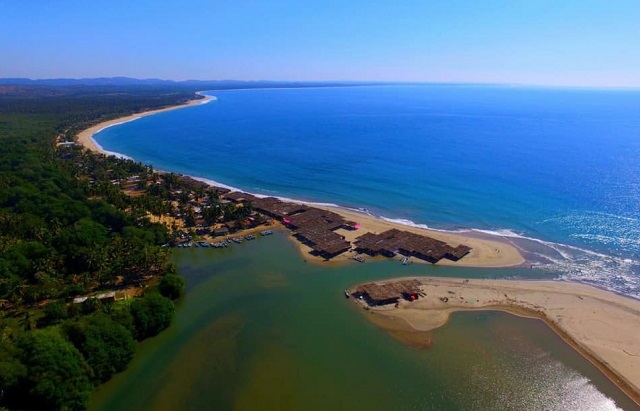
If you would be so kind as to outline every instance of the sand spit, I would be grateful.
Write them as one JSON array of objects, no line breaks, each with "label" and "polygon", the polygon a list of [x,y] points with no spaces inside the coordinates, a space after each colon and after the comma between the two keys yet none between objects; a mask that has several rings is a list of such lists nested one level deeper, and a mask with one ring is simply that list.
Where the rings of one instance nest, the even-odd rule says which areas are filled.
[{"label": "sand spit", "polygon": [[[445,324],[452,312],[472,310],[500,310],[523,316],[539,318],[543,320],[566,341],[592,362],[633,399],[640,404],[640,339],[638,335],[640,328],[640,301],[583,284],[555,281],[460,279],[432,277],[418,277],[425,297],[413,302],[401,300],[397,308],[392,305],[368,308],[369,316],[385,317],[385,320],[373,319],[375,323],[397,336],[401,328],[407,333],[413,330],[422,334]],[[384,325],[394,320],[395,324],[392,328]]]},{"label": "sand spit", "polygon": [[[353,231],[339,229],[338,233],[351,243],[359,236],[367,232],[380,233],[393,228],[408,231],[427,236],[447,243],[455,247],[461,243],[472,248],[471,252],[459,261],[453,261],[444,259],[436,264],[441,265],[446,265],[472,267],[506,267],[522,265],[525,261],[517,248],[513,245],[496,237],[496,240],[465,235],[464,232],[459,233],[431,230],[395,223],[365,214],[343,208],[320,204],[299,202],[314,207],[328,210],[342,215],[345,219],[355,221],[362,225],[360,229]],[[146,116],[205,103],[216,98],[206,95],[204,99],[191,100],[185,104],[139,113],[100,123],[78,133],[76,141],[95,153],[112,154],[103,150],[93,139],[93,135],[105,128],[135,120]],[[305,259],[311,262],[326,264],[338,264],[350,261],[356,255],[352,252],[344,253],[327,262],[324,258],[310,254],[311,249],[300,242],[295,241]],[[411,262],[426,263],[425,261],[412,257]],[[289,203],[299,201],[287,199]],[[376,257],[375,259],[381,260],[385,257]],[[367,256],[367,260],[372,259]]]},{"label": "sand spit", "polygon": [[[454,247],[461,244],[472,248],[470,253],[458,261],[453,261],[445,259],[440,260],[436,265],[442,265],[472,267],[486,267],[490,268],[518,266],[524,264],[525,260],[517,248],[513,245],[505,241],[468,236],[461,232],[448,232],[432,230],[410,226],[385,220],[359,212],[347,210],[340,207],[334,207],[313,205],[316,207],[329,210],[341,215],[346,219],[358,222],[362,227],[358,230],[353,231],[345,230],[336,230],[348,241],[353,242],[359,236],[366,232],[379,233],[395,228],[430,237],[445,242]],[[345,253],[332,260],[347,260],[353,258],[353,253]],[[430,264],[417,258],[411,258],[411,262]],[[385,256],[376,258],[384,260]],[[304,250],[309,249],[301,244]]]}]

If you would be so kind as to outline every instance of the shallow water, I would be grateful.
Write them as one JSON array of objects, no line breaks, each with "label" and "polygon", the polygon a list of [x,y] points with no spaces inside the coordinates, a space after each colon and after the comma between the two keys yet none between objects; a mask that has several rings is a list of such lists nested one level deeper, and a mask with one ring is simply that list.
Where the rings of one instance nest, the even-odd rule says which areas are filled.
[{"label": "shallow water", "polygon": [[358,408],[374,410],[638,410],[627,397],[540,321],[494,312],[457,313],[447,325],[433,333],[433,349],[421,350],[404,345],[367,321],[364,312],[343,296],[343,289],[363,281],[407,275],[472,276],[476,277],[525,275],[532,270],[507,269],[495,270],[462,269],[417,265],[405,266],[393,261],[347,265],[336,269],[307,264],[284,232],[273,235],[223,249],[195,248],[175,251],[175,259],[187,280],[187,296],[181,301],[175,323],[161,335],[142,344],[128,369],[100,388],[92,398],[92,410],[200,410],[204,409],[237,410],[316,410]]},{"label": "shallow water", "polygon": [[155,115],[104,130],[95,137],[106,149],[124,154],[160,168],[223,182],[250,192],[339,204],[411,224],[423,224],[442,229],[472,228],[506,236],[528,251],[532,260],[557,277],[581,281],[640,298],[640,92],[632,91],[463,86],[415,86],[209,91],[219,99],[204,105]]}]

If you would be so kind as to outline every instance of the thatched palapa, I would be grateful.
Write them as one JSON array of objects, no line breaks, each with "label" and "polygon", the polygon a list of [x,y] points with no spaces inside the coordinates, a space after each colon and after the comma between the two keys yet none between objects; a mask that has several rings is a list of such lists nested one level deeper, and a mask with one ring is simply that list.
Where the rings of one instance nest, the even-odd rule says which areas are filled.
[{"label": "thatched palapa", "polygon": [[359,294],[363,296],[371,303],[377,305],[389,304],[397,302],[400,298],[404,298],[408,299],[412,298],[417,298],[421,291],[420,288],[420,282],[415,279],[411,280],[406,280],[384,283],[370,283],[359,286],[355,291],[355,294]]},{"label": "thatched palapa", "polygon": [[392,229],[379,234],[366,233],[356,239],[356,250],[373,256],[378,255],[384,255],[390,257],[399,253],[403,255],[416,257],[430,262],[435,263],[444,258],[454,261],[458,260],[470,252],[470,248],[463,245],[453,247],[444,242],[432,238],[406,231],[402,231],[397,229]]}]

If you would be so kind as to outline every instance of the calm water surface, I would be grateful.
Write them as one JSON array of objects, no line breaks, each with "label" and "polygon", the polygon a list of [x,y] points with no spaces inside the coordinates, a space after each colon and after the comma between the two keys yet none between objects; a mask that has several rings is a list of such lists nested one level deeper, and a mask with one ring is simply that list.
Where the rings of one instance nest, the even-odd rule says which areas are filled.
[{"label": "calm water surface", "polygon": [[336,268],[319,267],[306,263],[283,232],[234,246],[230,250],[202,249],[176,250],[175,257],[181,271],[187,278],[187,297],[181,302],[175,324],[160,336],[142,344],[129,368],[98,390],[92,399],[92,410],[316,410],[357,408],[371,410],[638,410],[631,402],[590,364],[564,343],[540,321],[519,318],[502,313],[483,312],[455,314],[449,324],[433,333],[433,349],[421,350],[405,346],[368,322],[361,311],[342,295],[342,290],[358,282],[401,275],[486,276],[507,276],[523,274],[514,269],[488,271],[425,266],[402,266],[396,262],[357,264]]},{"label": "calm water surface", "polygon": [[640,91],[632,91],[473,86],[412,86],[208,91],[219,99],[204,105],[162,113],[105,130],[95,137],[108,150],[122,153],[160,168],[222,182],[249,192],[338,204],[410,224],[422,224],[443,229],[477,229],[504,236],[527,251],[527,257],[556,277],[584,282],[640,298]]}]

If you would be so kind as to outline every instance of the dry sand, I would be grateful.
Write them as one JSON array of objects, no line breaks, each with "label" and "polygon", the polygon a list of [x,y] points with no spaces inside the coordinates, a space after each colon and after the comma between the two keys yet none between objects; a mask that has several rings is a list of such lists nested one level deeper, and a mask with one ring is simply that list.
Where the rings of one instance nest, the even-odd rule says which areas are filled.
[{"label": "dry sand", "polygon": [[[314,207],[332,211],[343,216],[345,219],[355,221],[361,225],[360,229],[353,231],[341,229],[335,231],[344,236],[346,240],[352,242],[359,236],[367,232],[380,233],[393,228],[408,231],[427,236],[443,241],[455,247],[461,243],[472,248],[470,253],[457,262],[445,259],[440,260],[436,265],[442,265],[468,267],[483,267],[490,268],[518,266],[524,264],[525,260],[516,247],[509,242],[469,236],[463,232],[459,233],[437,231],[391,222],[362,213],[343,209],[339,207],[321,206],[314,204],[308,204]],[[306,260],[317,263],[327,263],[324,258],[310,254],[311,248],[301,243],[296,241],[300,251]],[[330,259],[330,263],[336,265],[350,261],[357,253],[349,251]],[[365,261],[381,261],[388,258],[380,256],[374,258],[364,255]],[[411,262],[431,264],[423,260],[412,257]]]},{"label": "dry sand", "polygon": [[144,117],[162,112],[183,108],[190,107],[196,105],[203,104],[213,99],[211,96],[204,96],[204,98],[191,100],[184,104],[143,112],[107,121],[97,124],[77,134],[76,138],[77,142],[93,152],[107,154],[107,153],[98,146],[92,138],[92,136],[103,129],[114,125],[129,122]]},{"label": "dry sand", "polygon": [[[429,277],[420,277],[422,291],[428,296],[413,302],[401,301],[397,309],[392,306],[374,307],[368,310],[373,315],[367,315],[377,324],[396,336],[411,343],[412,339],[398,334],[403,327],[408,335],[413,331],[423,334],[446,323],[451,312],[467,310],[501,310],[520,315],[541,318],[566,341],[590,360],[637,402],[640,398],[640,301],[582,284],[554,281],[537,281],[462,279]],[[384,325],[394,321],[394,326]]]},{"label": "dry sand", "polygon": [[[352,220],[361,224],[361,229],[353,231],[337,230],[348,241],[353,242],[356,237],[368,232],[379,233],[394,228],[405,230],[432,237],[448,243],[453,246],[463,244],[472,248],[472,252],[457,262],[444,259],[436,264],[441,265],[450,265],[472,267],[504,267],[522,265],[525,261],[516,247],[506,241],[501,241],[467,236],[463,233],[445,233],[440,231],[428,230],[390,222],[364,214],[336,207],[324,207],[313,204],[309,204],[314,207],[323,208],[338,213],[348,220]],[[80,132],[77,136],[77,141],[91,151],[105,153],[93,141],[92,136],[99,131],[107,127],[161,112],[187,107],[203,103],[213,98],[206,95],[204,99],[192,100],[185,104],[136,114],[108,121],[98,124]],[[311,262],[322,263],[326,264],[325,259],[309,254],[312,249],[294,240],[298,246],[305,259]],[[332,259],[331,264],[343,264],[351,259],[355,254],[351,252],[347,252]],[[427,263],[422,260],[413,257],[412,262]],[[375,259],[383,260],[384,256]]]},{"label": "dry sand", "polygon": [[[398,308],[384,307],[370,309],[370,319],[407,343],[418,346],[431,345],[430,331],[447,322],[451,312],[465,310],[503,310],[519,315],[541,318],[638,402],[640,397],[640,302],[585,285],[550,281],[470,280],[420,277],[427,297],[411,303],[402,301]],[[365,232],[378,233],[395,228],[430,236],[454,246],[462,244],[472,247],[472,252],[457,262],[443,260],[436,264],[475,267],[502,267],[522,265],[525,261],[516,247],[508,242],[468,236],[463,233],[447,233],[397,224],[359,213],[338,208],[313,206],[333,211],[362,225],[357,231],[338,230],[349,242]],[[213,98],[207,96],[203,99],[193,100],[185,104],[136,114],[100,123],[79,133],[76,141],[95,152],[102,152],[92,139],[93,134],[107,127],[157,113],[201,104]],[[309,254],[310,249],[296,241],[306,258],[317,261],[323,260]],[[347,262],[354,253],[346,253],[334,259],[335,263]],[[277,224],[274,229],[284,229]],[[448,302],[440,301],[446,297]]]}]

